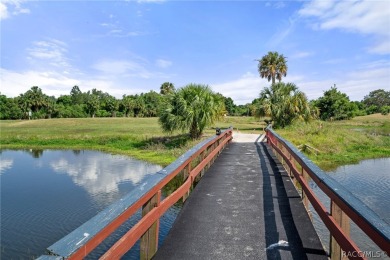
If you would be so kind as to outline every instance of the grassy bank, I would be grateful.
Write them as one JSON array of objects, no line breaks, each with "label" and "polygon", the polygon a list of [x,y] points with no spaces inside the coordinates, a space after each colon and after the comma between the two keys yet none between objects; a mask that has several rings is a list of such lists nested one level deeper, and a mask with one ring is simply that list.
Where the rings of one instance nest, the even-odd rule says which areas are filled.
[{"label": "grassy bank", "polygon": [[[159,124],[157,118],[81,118],[77,119],[67,119],[0,121],[1,132],[0,139],[1,148],[7,149],[83,149],[98,150],[113,153],[128,155],[143,160],[166,166],[182,154],[199,141],[194,141],[188,140],[187,136],[178,132],[171,135],[163,133]],[[259,124],[252,118],[226,118],[215,126],[226,128],[231,125],[242,128],[245,131],[256,131],[260,133]],[[215,134],[215,130],[211,128],[206,130],[203,139],[209,136]]]},{"label": "grassy bank", "polygon": [[[324,170],[331,170],[341,165],[358,163],[360,160],[367,159],[385,157],[390,157],[390,116],[385,116],[378,114],[366,116],[358,117],[351,120],[332,122],[323,122],[317,121],[310,124],[296,124],[285,129],[279,130],[277,132],[296,146],[303,145],[309,145],[317,150],[306,149],[306,155]],[[316,150],[320,151],[316,156]]]},{"label": "grassy bank", "polygon": [[[171,135],[163,133],[156,118],[84,118],[80,119],[63,119],[12,121],[0,121],[1,132],[0,139],[1,149],[88,149],[128,155],[136,158],[163,165],[169,164],[199,141],[189,141],[186,135],[175,133]],[[297,146],[304,144],[312,146],[321,152],[317,155],[308,151],[308,156],[322,168],[328,170],[344,164],[355,163],[363,159],[383,157],[390,157],[390,116],[371,115],[363,117],[358,117],[348,121],[328,122],[314,122],[310,124],[297,124],[277,132]],[[230,126],[239,131],[249,133],[261,133],[265,125],[252,117],[228,117],[217,123],[214,127],[226,128]],[[204,138],[216,133],[214,128],[208,128],[205,133]],[[377,134],[388,134],[383,136]]]}]

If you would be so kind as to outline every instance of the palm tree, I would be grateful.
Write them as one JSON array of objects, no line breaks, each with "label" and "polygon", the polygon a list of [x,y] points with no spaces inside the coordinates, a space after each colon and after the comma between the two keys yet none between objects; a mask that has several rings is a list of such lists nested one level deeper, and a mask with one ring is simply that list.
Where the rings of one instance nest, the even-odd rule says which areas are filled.
[{"label": "palm tree", "polygon": [[169,94],[174,92],[175,90],[174,84],[169,82],[165,82],[161,85],[160,90],[160,94],[165,95]]},{"label": "palm tree", "polygon": [[172,95],[160,115],[159,121],[164,131],[171,132],[176,131],[174,130],[188,131],[192,139],[200,138],[205,128],[215,122],[222,114],[224,107],[223,99],[212,91],[207,85],[190,84],[180,89]]},{"label": "palm tree", "polygon": [[128,96],[124,95],[123,96],[121,103],[122,107],[123,107],[125,112],[125,116],[127,117],[133,114],[133,109],[135,105],[135,102],[132,96]]},{"label": "palm tree", "polygon": [[29,102],[30,103],[32,112],[36,112],[40,110],[43,106],[44,108],[46,104],[46,96],[38,86],[33,86],[32,88],[25,93],[25,95]]},{"label": "palm tree", "polygon": [[100,107],[100,99],[98,95],[94,94],[89,94],[88,96],[86,105],[87,111],[91,116],[93,118],[94,118]]},{"label": "palm tree", "polygon": [[261,60],[256,60],[260,63],[258,65],[258,69],[260,76],[263,78],[267,78],[269,82],[270,81],[272,80],[272,84],[275,84],[275,79],[278,79],[279,82],[281,82],[282,77],[287,75],[287,70],[288,70],[286,58],[282,55],[279,55],[278,52],[268,52],[268,54],[264,56],[263,56]]},{"label": "palm tree", "polygon": [[257,116],[270,116],[273,121],[275,127],[284,127],[296,120],[302,120],[306,122],[316,117],[316,112],[311,107],[305,94],[299,90],[295,84],[291,83],[277,83],[263,89],[263,90],[260,94],[260,107],[259,105]]},{"label": "palm tree", "polygon": [[118,111],[119,107],[119,102],[114,96],[108,95],[106,96],[105,97],[105,107],[106,111],[111,113],[111,117],[116,117],[116,112]]},{"label": "palm tree", "polygon": [[16,99],[17,102],[20,109],[22,110],[23,114],[23,118],[29,118],[29,113],[31,110],[31,103],[26,94],[20,94]]}]

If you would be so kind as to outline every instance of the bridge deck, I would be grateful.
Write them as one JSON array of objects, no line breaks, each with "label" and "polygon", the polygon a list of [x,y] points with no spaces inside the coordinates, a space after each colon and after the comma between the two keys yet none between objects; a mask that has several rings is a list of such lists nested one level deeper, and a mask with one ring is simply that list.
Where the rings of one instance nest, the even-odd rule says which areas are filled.
[{"label": "bridge deck", "polygon": [[[164,243],[159,249],[154,259],[304,259],[327,259],[319,239],[313,227],[296,190],[283,168],[268,148],[267,144],[258,142],[253,138],[244,142],[237,142],[235,137],[234,141],[225,149],[195,188],[183,207]],[[288,245],[274,245],[281,240],[287,241]]]}]

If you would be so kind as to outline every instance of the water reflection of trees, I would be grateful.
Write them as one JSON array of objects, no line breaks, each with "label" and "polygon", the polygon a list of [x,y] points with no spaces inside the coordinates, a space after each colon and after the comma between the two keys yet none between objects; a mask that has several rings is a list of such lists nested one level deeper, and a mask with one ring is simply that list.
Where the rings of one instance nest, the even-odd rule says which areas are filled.
[{"label": "water reflection of trees", "polygon": [[32,157],[37,159],[41,157],[43,154],[44,150],[42,149],[28,149],[30,150],[25,150],[25,152],[26,152],[32,156]]},{"label": "water reflection of trees", "polygon": [[[42,149],[27,149],[29,150],[25,150],[28,154],[32,155],[33,158],[40,158],[43,154],[44,150]],[[81,150],[72,150],[73,154],[77,156],[78,155],[81,153]]]}]

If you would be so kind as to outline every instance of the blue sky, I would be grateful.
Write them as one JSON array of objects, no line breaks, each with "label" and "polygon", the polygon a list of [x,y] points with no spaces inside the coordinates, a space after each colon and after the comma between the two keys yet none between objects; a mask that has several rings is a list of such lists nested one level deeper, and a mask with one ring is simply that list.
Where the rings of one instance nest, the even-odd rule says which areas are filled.
[{"label": "blue sky", "polygon": [[163,82],[173,82],[177,88],[190,83],[209,84],[213,90],[233,99],[236,104],[245,104],[257,97],[262,89],[270,85],[268,81],[259,77],[255,59],[259,59],[269,51],[277,51],[288,58],[288,75],[282,81],[293,82],[312,99],[318,98],[334,84],[352,100],[361,100],[371,91],[380,88],[390,90],[390,1],[225,1],[37,1],[1,0],[0,5],[1,31],[1,93],[13,97],[25,92],[33,86],[39,86],[46,94],[57,96],[68,94],[74,85],[78,85],[83,92],[96,88],[120,98],[124,94],[129,95],[153,90],[158,91]]}]

